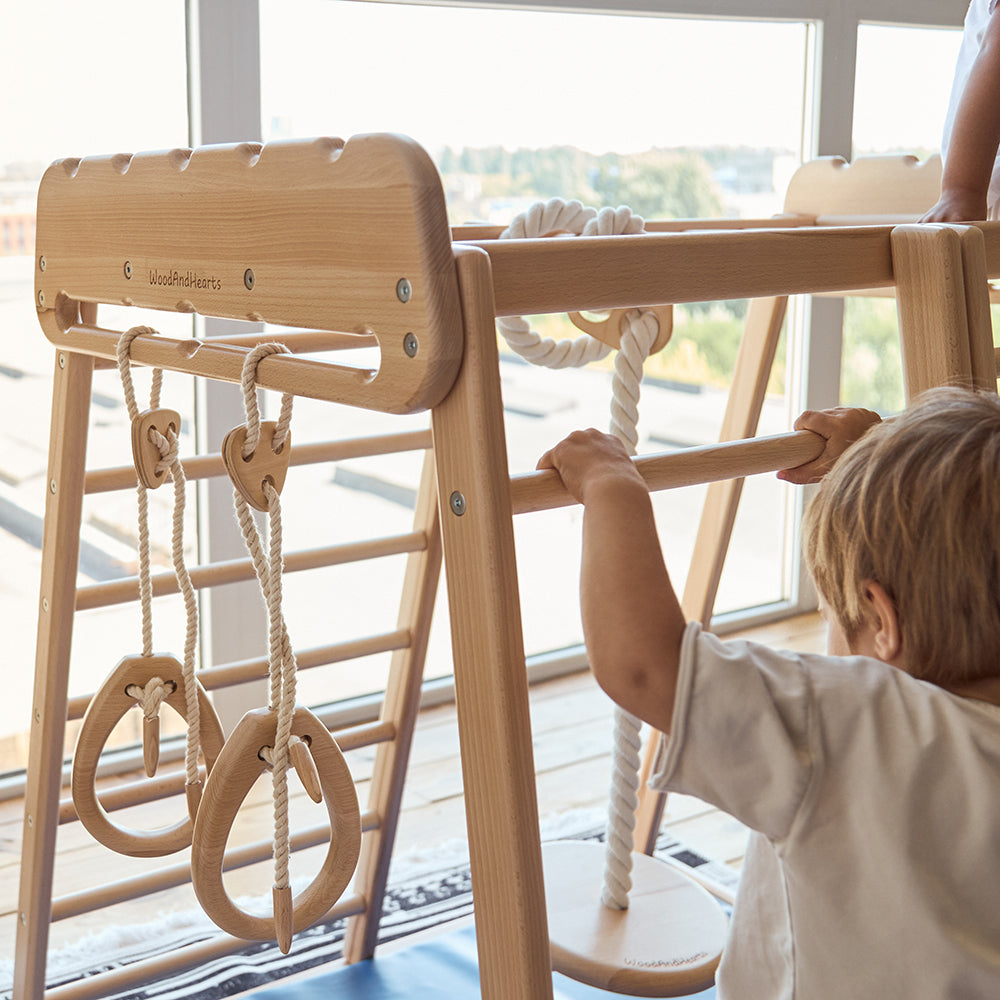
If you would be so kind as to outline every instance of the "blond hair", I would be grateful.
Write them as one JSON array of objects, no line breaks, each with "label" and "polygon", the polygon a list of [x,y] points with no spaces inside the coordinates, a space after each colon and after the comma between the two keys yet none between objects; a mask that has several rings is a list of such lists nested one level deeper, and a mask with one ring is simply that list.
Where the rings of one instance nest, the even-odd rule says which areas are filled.
[{"label": "blond hair", "polygon": [[1000,397],[959,389],[930,390],[909,410],[875,427],[843,454],[809,506],[803,527],[806,561],[820,591],[850,641],[867,622],[864,580],[879,582],[895,604],[908,671],[915,676],[946,686],[1000,674]]}]

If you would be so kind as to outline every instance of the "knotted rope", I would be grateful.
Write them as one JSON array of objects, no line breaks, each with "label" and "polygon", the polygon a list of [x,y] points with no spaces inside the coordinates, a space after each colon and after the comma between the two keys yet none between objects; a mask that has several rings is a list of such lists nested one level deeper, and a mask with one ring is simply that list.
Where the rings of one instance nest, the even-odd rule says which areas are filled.
[{"label": "knotted rope", "polygon": [[[500,239],[514,239],[566,235],[594,236],[631,234],[643,232],[643,220],[625,207],[596,209],[584,206],[579,202],[554,198],[546,203],[538,203],[514,218],[510,226],[500,234]],[[556,341],[538,334],[523,317],[498,317],[497,326],[511,349],[531,363],[554,369],[580,366],[605,358],[612,348],[586,334],[572,340]]]},{"label": "knotted rope", "polygon": [[[165,435],[150,427],[147,438],[159,450],[160,456],[155,472],[168,474],[174,485],[171,550],[174,571],[184,603],[186,624],[182,674],[184,680],[187,733],[185,756],[186,785],[198,785],[200,781],[198,762],[200,751],[200,709],[195,672],[195,661],[199,624],[197,600],[184,558],[184,518],[186,502],[186,482],[179,456],[177,435],[171,427]],[[139,580],[142,627],[143,657],[153,656],[152,617],[152,592],[150,562],[147,488],[141,480],[137,484]],[[138,325],[122,333],[117,345],[117,361],[129,417],[134,424],[140,415],[131,373],[130,349],[132,341],[139,335],[156,335],[156,330]],[[157,717],[161,701],[176,688],[160,678],[154,678],[144,687],[129,685],[126,692],[138,701],[147,720]],[[162,369],[153,369],[150,393],[150,410],[159,409],[162,384]]]},{"label": "knotted rope", "polygon": [[[239,526],[252,561],[268,611],[269,659],[269,683],[268,710],[278,713],[274,747],[261,749],[260,757],[272,767],[272,788],[274,815],[274,888],[283,890],[289,888],[289,860],[290,856],[287,776],[292,725],[296,696],[296,663],[282,610],[282,534],[280,495],[271,482],[264,480],[263,490],[267,503],[268,533],[268,550],[266,556],[248,501],[239,489],[234,490],[234,505]],[[257,397],[256,368],[263,358],[276,353],[289,353],[287,348],[278,343],[265,343],[253,349],[244,362],[242,381],[247,432],[241,455],[246,460],[250,460],[260,443],[260,413]],[[288,439],[294,396],[287,392],[282,397],[280,413],[272,439],[273,451],[279,452]]]},{"label": "knotted rope", "polygon": [[[641,720],[616,705],[614,716],[613,768],[606,834],[606,851],[602,903],[609,908],[627,909],[631,883],[633,834],[638,800]],[[636,453],[638,408],[643,365],[659,333],[659,321],[651,311],[629,310],[622,319],[620,347],[616,356],[612,389],[610,432],[622,442],[631,456]],[[643,218],[633,215],[627,207],[595,209],[585,207],[579,202],[553,199],[546,203],[538,203],[516,217],[499,238],[527,238],[568,234],[587,236],[634,234],[644,232]],[[578,367],[606,356],[611,348],[587,334],[567,342],[540,337],[522,317],[499,317],[496,324],[510,347],[527,361],[550,368]]]}]

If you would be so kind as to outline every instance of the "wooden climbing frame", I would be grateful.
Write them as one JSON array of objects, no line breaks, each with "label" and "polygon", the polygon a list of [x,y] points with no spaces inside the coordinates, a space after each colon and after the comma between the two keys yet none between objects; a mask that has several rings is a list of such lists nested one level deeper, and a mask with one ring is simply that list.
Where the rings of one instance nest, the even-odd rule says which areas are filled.
[{"label": "wooden climbing frame", "polygon": [[[512,514],[570,502],[554,472],[509,475],[494,320],[499,316],[744,298],[777,304],[789,295],[896,288],[910,385],[942,381],[957,373],[987,382],[983,275],[1000,235],[988,227],[770,225],[753,231],[662,232],[654,235],[500,242],[479,231],[448,230],[441,184],[426,154],[407,140],[386,135],[61,162],[48,170],[38,198],[36,297],[41,326],[57,350],[14,991],[17,1000],[41,999],[44,989],[49,918],[106,905],[120,888],[124,899],[185,877],[176,867],[87,900],[53,898],[53,858],[60,819],[72,819],[72,804],[59,805],[73,612],[108,600],[135,599],[133,580],[100,589],[76,588],[81,508],[85,493],[135,486],[135,469],[88,472],[84,468],[92,371],[113,358],[118,334],[97,324],[104,303],[271,322],[296,330],[282,339],[294,354],[269,356],[258,368],[259,384],[277,390],[399,414],[430,409],[433,453],[428,452],[411,536],[362,544],[353,551],[372,558],[387,551],[409,553],[396,631],[330,646],[325,656],[395,649],[380,720],[336,735],[342,750],[374,744],[379,747],[367,809],[362,811],[362,854],[352,890],[331,911],[352,918],[345,955],[350,962],[373,955],[442,554],[447,573],[464,786],[483,994],[488,1000],[544,1000],[552,991]],[[651,488],[732,479],[810,460],[820,444],[808,433],[638,460]],[[131,345],[135,362],[205,378],[238,381],[247,347],[264,338],[254,334],[203,342],[140,335]],[[780,322],[775,305],[758,321],[757,308],[740,361],[739,418],[727,414],[726,426],[734,437],[752,437]],[[151,974],[144,968],[76,984],[60,997],[93,997]],[[343,347],[378,343],[378,370],[348,369],[325,356]],[[292,463],[336,460],[349,447],[339,441],[293,449]],[[192,965],[241,943],[226,937],[170,957],[174,965]],[[246,667],[212,664],[199,671],[207,688],[247,679]],[[188,480],[224,474],[221,455],[184,460]],[[196,587],[231,579],[231,566],[192,569]],[[394,436],[398,447],[427,448],[427,434]],[[143,790],[117,792],[117,803],[143,802]],[[158,783],[157,792],[182,791],[183,777]],[[299,831],[298,841],[322,843],[326,831]],[[386,450],[384,441],[350,444],[351,451]],[[307,566],[344,555],[302,554]]]}]

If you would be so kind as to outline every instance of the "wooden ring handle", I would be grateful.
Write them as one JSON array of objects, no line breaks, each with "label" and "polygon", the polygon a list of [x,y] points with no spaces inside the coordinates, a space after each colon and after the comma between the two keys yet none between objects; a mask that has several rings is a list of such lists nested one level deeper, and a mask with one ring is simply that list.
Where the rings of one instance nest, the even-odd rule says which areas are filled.
[{"label": "wooden ring handle", "polygon": [[[226,843],[240,807],[267,763],[258,755],[262,747],[275,745],[278,714],[265,708],[248,711],[228,739],[205,786],[202,803],[196,820],[192,845],[192,882],[197,897],[206,914],[223,930],[237,937],[253,940],[278,939],[274,917],[253,916],[235,905],[226,891],[222,878]],[[291,733],[310,740],[309,750],[316,766],[330,822],[331,834],[327,854],[314,880],[291,901],[294,933],[300,931],[322,917],[340,897],[354,874],[360,851],[361,831],[360,812],[353,778],[337,743],[323,724],[307,708],[295,708]],[[281,911],[287,912],[286,900],[282,901]]]},{"label": "wooden ring handle", "polygon": [[[125,690],[130,685],[144,686],[154,675],[172,681],[176,687],[164,700],[186,721],[186,689],[181,665],[173,656],[159,654],[152,656],[130,656],[120,661],[92,700],[83,718],[72,765],[72,795],[78,817],[88,831],[101,843],[120,854],[136,857],[159,857],[184,849],[191,843],[193,825],[190,814],[172,826],[149,831],[120,826],[113,822],[99,801],[96,789],[96,775],[100,755],[113,729],[136,702]],[[220,723],[206,692],[198,682],[201,746],[206,768],[210,774],[223,747],[224,737]]]}]

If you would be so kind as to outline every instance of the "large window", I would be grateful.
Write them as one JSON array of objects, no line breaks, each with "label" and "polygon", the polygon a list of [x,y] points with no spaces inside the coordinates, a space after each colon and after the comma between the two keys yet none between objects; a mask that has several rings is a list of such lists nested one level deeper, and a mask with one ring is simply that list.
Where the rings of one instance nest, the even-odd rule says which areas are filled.
[{"label": "large window", "polygon": [[[53,159],[186,145],[188,135],[184,5],[178,2],[133,3],[126,0],[95,0],[86,4],[63,0],[43,3],[7,3],[0,14],[0,90],[5,94],[0,162],[0,325],[5,354],[0,365],[0,393],[5,403],[0,432],[0,618],[4,625],[8,693],[0,705],[0,773],[23,765],[31,701],[48,441],[50,388],[55,354],[38,325],[33,305],[35,192],[43,170]],[[138,651],[139,627],[133,611],[126,615],[112,612],[82,617],[74,641],[74,683],[93,691],[122,655]],[[82,543],[81,583],[125,575],[134,557],[135,511],[87,505]],[[95,381],[90,450],[93,464],[114,464],[115,432],[129,429],[115,373],[102,372]],[[189,392],[174,408],[191,413]],[[172,616],[163,621],[163,637],[173,626]]]}]

